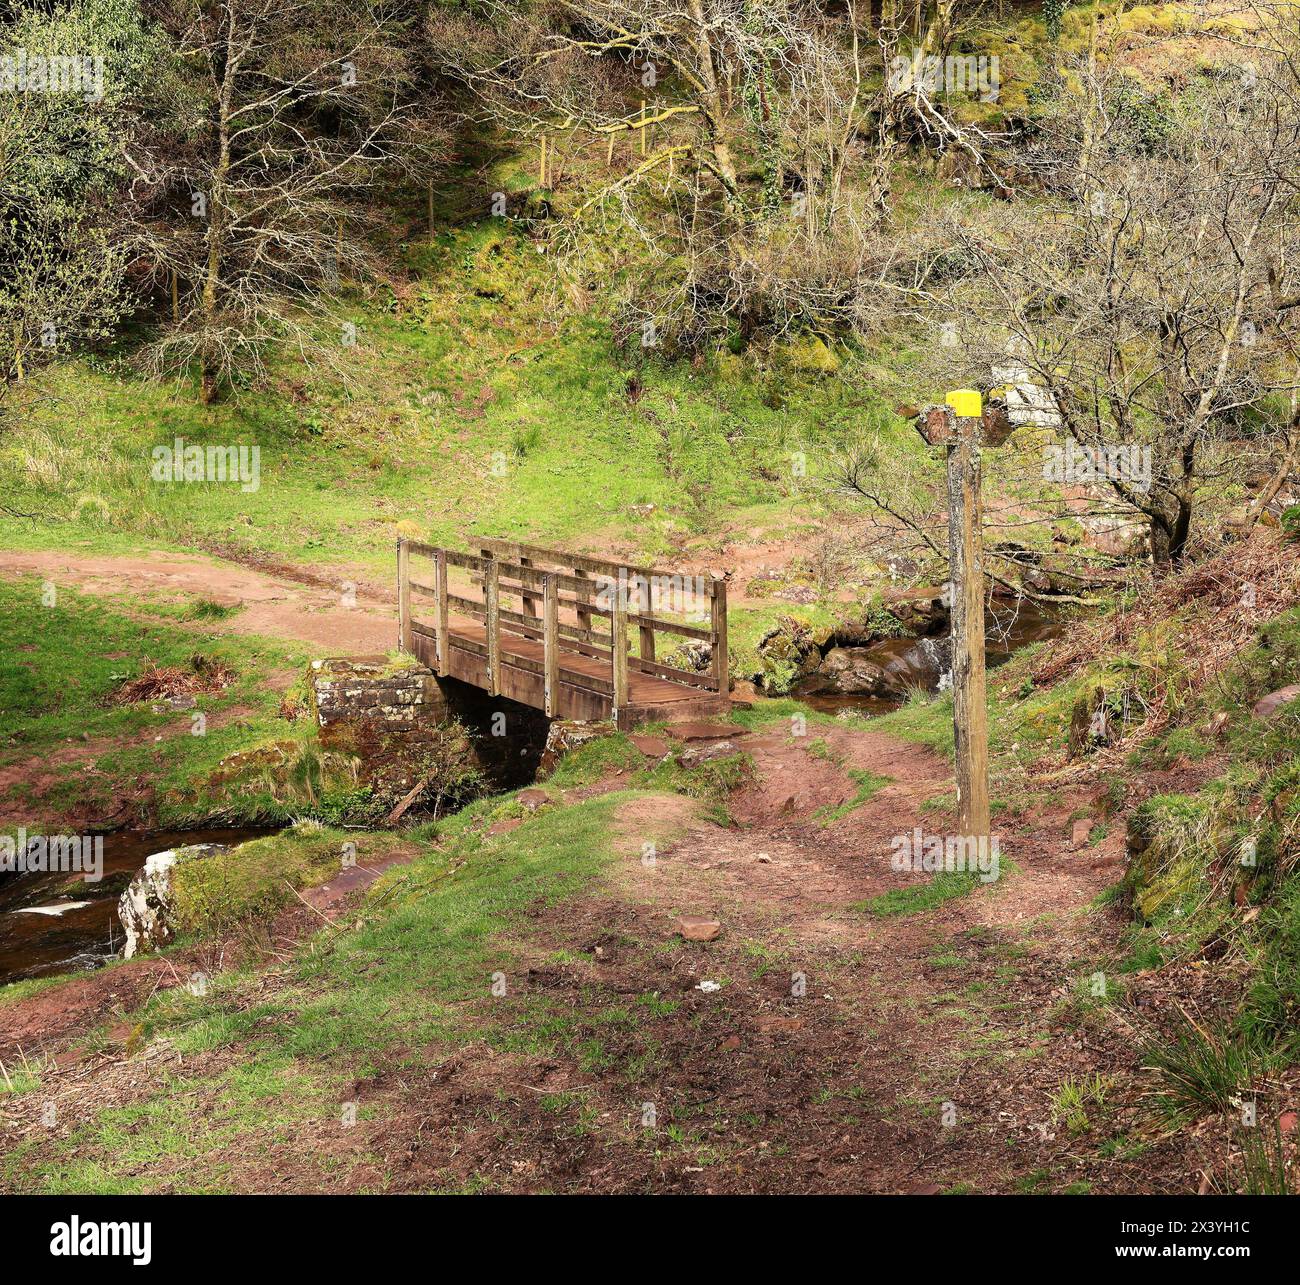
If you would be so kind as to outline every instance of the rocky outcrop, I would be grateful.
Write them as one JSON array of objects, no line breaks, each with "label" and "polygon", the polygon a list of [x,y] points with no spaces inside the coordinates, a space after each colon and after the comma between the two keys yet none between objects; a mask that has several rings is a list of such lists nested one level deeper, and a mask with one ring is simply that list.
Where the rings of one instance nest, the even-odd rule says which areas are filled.
[{"label": "rocky outcrop", "polygon": [[614,729],[612,722],[585,722],[574,720],[555,719],[549,726],[545,745],[537,772],[542,776],[549,774],[566,754],[590,741],[613,733]]},{"label": "rocky outcrop", "polygon": [[822,662],[822,646],[829,635],[829,631],[820,637],[805,624],[790,617],[782,617],[778,625],[763,636],[757,645],[756,652],[763,667],[761,673],[755,676],[763,690],[770,694],[784,694],[799,680],[816,671]]},{"label": "rocky outcrop", "polygon": [[205,858],[227,850],[226,845],[198,844],[163,851],[147,857],[143,868],[133,879],[119,901],[118,915],[126,935],[125,959],[152,951],[171,942],[175,933],[175,903],[172,874],[178,865]]},{"label": "rocky outcrop", "polygon": [[887,695],[890,685],[884,668],[871,658],[868,647],[834,647],[826,654],[817,670],[818,688],[823,693],[881,696]]}]

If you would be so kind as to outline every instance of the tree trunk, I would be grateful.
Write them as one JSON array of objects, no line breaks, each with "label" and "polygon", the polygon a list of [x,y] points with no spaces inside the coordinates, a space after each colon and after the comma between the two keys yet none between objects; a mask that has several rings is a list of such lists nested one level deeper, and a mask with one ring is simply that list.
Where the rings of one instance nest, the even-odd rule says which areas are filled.
[{"label": "tree trunk", "polygon": [[730,213],[739,214],[739,191],[734,160],[723,134],[725,114],[713,60],[713,49],[708,33],[708,27],[701,0],[690,0],[689,9],[693,27],[691,39],[695,52],[703,94],[703,105],[713,159],[713,167],[724,189],[724,201]]},{"label": "tree trunk", "polygon": [[200,400],[206,406],[216,399],[220,370],[210,336],[216,328],[218,316],[228,179],[230,167],[230,125],[237,60],[235,53],[235,16],[233,5],[230,12],[217,123],[218,153],[213,172],[209,204],[208,252],[201,295],[202,326],[206,332],[202,341]]},{"label": "tree trunk", "polygon": [[1154,569],[1157,575],[1167,574],[1181,564],[1189,537],[1192,512],[1191,500],[1185,496],[1179,495],[1174,497],[1168,509],[1164,511],[1154,511],[1149,514],[1151,550]]}]

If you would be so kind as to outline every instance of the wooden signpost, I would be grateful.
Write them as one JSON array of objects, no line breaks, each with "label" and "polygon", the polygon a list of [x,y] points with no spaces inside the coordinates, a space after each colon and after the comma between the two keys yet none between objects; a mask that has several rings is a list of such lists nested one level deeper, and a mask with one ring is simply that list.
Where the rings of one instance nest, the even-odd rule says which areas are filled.
[{"label": "wooden signpost", "polygon": [[949,393],[943,406],[930,407],[923,415],[921,433],[929,444],[947,450],[947,491],[949,522],[949,558],[950,638],[959,826],[963,836],[988,837],[990,832],[984,614],[984,577],[982,541],[981,452],[986,438],[981,395],[978,391],[964,390]]}]

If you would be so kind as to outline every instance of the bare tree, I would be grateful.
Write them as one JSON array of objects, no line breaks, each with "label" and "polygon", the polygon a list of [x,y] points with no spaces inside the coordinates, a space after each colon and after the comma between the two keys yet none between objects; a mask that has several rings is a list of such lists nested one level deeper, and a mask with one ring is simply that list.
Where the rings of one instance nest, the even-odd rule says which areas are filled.
[{"label": "bare tree", "polygon": [[[1133,86],[1110,59],[1093,56],[1074,70],[1083,92],[1063,90],[1043,141],[1027,158],[1048,189],[1042,202],[992,213],[971,203],[951,213],[947,229],[963,271],[946,289],[933,291],[930,317],[956,346],[935,350],[949,372],[988,382],[991,370],[1013,358],[1054,401],[1069,439],[1088,452],[1088,464],[1121,501],[1149,521],[1153,560],[1160,569],[1182,559],[1201,489],[1230,473],[1244,417],[1260,411],[1279,437],[1295,433],[1297,370],[1290,320],[1296,285],[1298,233],[1295,180],[1300,153],[1300,111],[1288,85],[1291,35],[1274,27],[1269,45],[1237,71],[1204,80],[1161,119],[1135,109]],[[1271,408],[1279,397],[1292,399],[1283,423]]]},{"label": "bare tree", "polygon": [[164,297],[170,292],[170,320],[146,355],[157,373],[198,368],[204,403],[237,373],[260,372],[267,343],[288,338],[306,344],[310,335],[292,316],[292,303],[308,294],[325,295],[366,265],[364,201],[381,173],[403,160],[417,116],[410,61],[404,50],[398,18],[381,6],[350,6],[342,0],[189,0],[164,15],[172,27],[178,69],[167,119],[183,123],[181,133],[143,135],[126,148],[139,216],[138,231]]},{"label": "bare tree", "polygon": [[[906,135],[927,138],[940,150],[961,144],[983,158],[973,132],[952,126],[921,78],[897,78],[902,37],[891,5],[873,34],[866,5],[851,0],[832,18],[821,5],[794,0],[555,0],[521,14],[498,0],[486,0],[487,21],[435,12],[427,29],[446,66],[475,89],[484,119],[544,143],[557,133],[604,148],[612,161],[617,138],[637,142],[627,169],[587,193],[566,230],[581,255],[586,235],[632,230],[646,250],[632,302],[637,324],[654,324],[692,348],[719,320],[749,330],[871,328],[877,284],[893,258],[882,218],[888,212],[891,165]],[[955,29],[950,0],[940,7],[914,53],[919,60],[947,47]]]}]

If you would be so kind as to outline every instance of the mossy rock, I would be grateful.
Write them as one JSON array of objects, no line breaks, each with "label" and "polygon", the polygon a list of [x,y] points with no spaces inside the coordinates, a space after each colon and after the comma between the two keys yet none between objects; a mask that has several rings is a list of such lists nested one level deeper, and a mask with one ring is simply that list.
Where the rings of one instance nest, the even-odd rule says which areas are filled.
[{"label": "mossy rock", "polygon": [[1211,836],[1212,812],[1209,802],[1183,795],[1156,795],[1137,808],[1129,818],[1127,840],[1129,863],[1124,882],[1136,914],[1148,923],[1188,913],[1203,899],[1215,851]]},{"label": "mossy rock", "polygon": [[746,377],[746,365],[742,357],[728,351],[717,354],[714,365],[716,377],[719,383],[727,385],[737,385],[743,383]]},{"label": "mossy rock", "polygon": [[822,339],[814,335],[810,335],[789,341],[781,348],[781,360],[787,369],[801,374],[818,375],[829,375],[838,372],[842,364],[841,360]]}]

